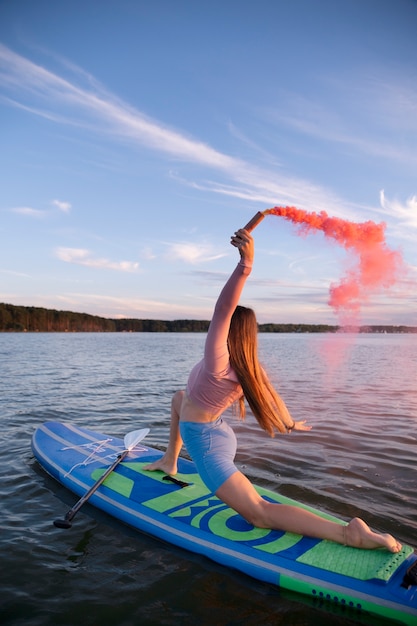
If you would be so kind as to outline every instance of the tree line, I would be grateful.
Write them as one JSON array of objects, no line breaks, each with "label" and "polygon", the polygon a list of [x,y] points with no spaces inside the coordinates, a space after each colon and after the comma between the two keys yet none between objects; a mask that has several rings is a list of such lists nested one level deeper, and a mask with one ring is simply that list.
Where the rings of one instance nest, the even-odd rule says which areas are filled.
[{"label": "tree line", "polygon": [[[89,314],[27,306],[18,306],[4,303],[0,303],[0,332],[207,332],[210,321],[182,319],[170,321],[166,320],[140,319],[129,318],[117,319],[105,318]],[[354,329],[340,329],[338,325],[284,323],[280,324],[268,323],[259,325],[259,331],[266,333],[300,333],[313,332],[320,333]],[[387,325],[389,326],[378,325],[376,326],[360,326],[360,332],[386,332],[393,333],[417,332],[417,327]]]},{"label": "tree line", "polygon": [[207,332],[209,321],[187,320],[168,321],[145,319],[112,319],[83,313],[34,307],[19,306],[0,303],[0,332],[7,332]]}]

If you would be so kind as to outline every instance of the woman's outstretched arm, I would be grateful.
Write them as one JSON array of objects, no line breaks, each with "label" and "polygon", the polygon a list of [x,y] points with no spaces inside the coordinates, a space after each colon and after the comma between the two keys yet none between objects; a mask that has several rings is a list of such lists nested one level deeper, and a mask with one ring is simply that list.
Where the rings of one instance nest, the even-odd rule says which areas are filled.
[{"label": "woman's outstretched arm", "polygon": [[223,372],[229,361],[227,342],[231,319],[238,303],[246,281],[251,271],[254,255],[254,242],[252,236],[245,229],[239,229],[231,238],[231,244],[238,249],[240,256],[240,261],[222,289],[216,303],[207,336],[204,355],[206,368],[213,373]]}]

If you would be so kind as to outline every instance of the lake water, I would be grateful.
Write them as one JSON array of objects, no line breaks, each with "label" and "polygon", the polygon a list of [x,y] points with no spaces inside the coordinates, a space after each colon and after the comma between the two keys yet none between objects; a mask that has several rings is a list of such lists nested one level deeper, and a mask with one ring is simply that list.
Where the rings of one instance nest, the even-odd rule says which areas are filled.
[{"label": "lake water", "polygon": [[[146,443],[164,449],[168,436],[170,398],[175,390],[183,388],[192,365],[201,358],[205,336],[198,334],[0,334],[1,520],[0,623],[25,626],[86,625],[240,625],[331,626],[363,623],[381,625],[381,621],[338,613],[335,608],[311,604],[300,596],[280,590],[131,530],[88,505],[78,514],[71,530],[58,530],[52,525],[77,499],[45,474],[33,459],[29,442],[36,427],[46,420],[66,421],[122,437],[131,430],[148,426],[152,429]],[[361,515],[374,529],[390,532],[404,542],[417,547],[417,478],[415,468],[417,441],[417,335],[365,335],[260,334],[260,358],[287,403],[295,419],[308,419],[314,430],[269,439],[250,416],[244,423],[229,415],[239,441],[237,464],[252,480],[345,519]]]}]

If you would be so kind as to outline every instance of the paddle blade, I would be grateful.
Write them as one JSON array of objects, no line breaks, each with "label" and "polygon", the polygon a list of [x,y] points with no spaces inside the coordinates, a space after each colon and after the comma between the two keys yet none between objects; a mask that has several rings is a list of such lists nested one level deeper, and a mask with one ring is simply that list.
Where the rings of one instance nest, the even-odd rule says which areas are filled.
[{"label": "paddle blade", "polygon": [[72,523],[69,521],[65,519],[57,519],[52,523],[56,526],[55,527],[63,529],[68,529],[72,527]]},{"label": "paddle blade", "polygon": [[134,431],[132,431],[126,434],[124,438],[124,442],[125,450],[131,451],[141,440],[145,438],[150,431],[149,427]]}]

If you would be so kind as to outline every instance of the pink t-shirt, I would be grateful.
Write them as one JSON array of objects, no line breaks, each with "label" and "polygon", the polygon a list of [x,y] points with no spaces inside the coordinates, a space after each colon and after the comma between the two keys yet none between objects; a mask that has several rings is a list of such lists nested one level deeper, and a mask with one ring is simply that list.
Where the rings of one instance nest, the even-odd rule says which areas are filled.
[{"label": "pink t-shirt", "polygon": [[239,302],[240,296],[247,278],[251,271],[251,265],[241,260],[223,288],[217,301],[205,344],[204,358],[191,371],[187,385],[187,395],[197,404],[214,415],[218,415],[234,403],[242,394],[242,389],[230,364],[227,342],[231,318],[235,309]]}]

